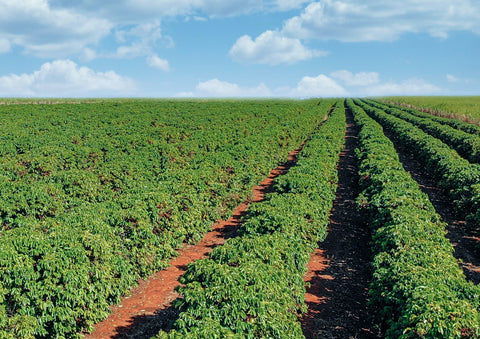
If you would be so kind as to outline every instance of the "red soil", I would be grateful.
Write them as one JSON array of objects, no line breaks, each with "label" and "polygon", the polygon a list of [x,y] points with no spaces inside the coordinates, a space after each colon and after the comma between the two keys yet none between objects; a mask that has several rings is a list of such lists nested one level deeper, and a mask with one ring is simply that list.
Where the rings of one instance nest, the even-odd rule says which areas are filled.
[{"label": "red soil", "polygon": [[171,302],[180,296],[173,289],[180,284],[178,280],[184,273],[188,264],[196,260],[204,258],[217,246],[221,245],[229,238],[235,236],[235,232],[247,208],[249,203],[263,201],[265,193],[271,190],[274,179],[280,175],[285,174],[296,161],[296,156],[303,147],[304,143],[296,150],[289,153],[287,162],[271,171],[268,177],[263,180],[260,185],[253,188],[252,198],[248,201],[244,202],[235,209],[229,220],[217,222],[212,226],[212,230],[196,245],[186,245],[179,252],[179,256],[173,259],[170,267],[151,276],[148,280],[139,282],[139,286],[132,290],[130,296],[123,298],[120,304],[112,307],[112,314],[106,319],[96,325],[94,331],[84,338],[110,338],[149,337],[158,332],[162,319],[155,315],[163,312],[162,317],[171,318],[174,311],[171,306]]},{"label": "red soil", "polygon": [[[327,297],[321,293],[321,284],[312,284],[315,277],[321,280],[332,280],[335,278],[329,274],[323,274],[330,265],[330,260],[327,258],[325,249],[316,249],[312,255],[310,261],[308,265],[308,273],[304,277],[304,281],[312,285],[307,290],[305,296],[306,302],[312,304],[323,304],[328,301],[328,297]],[[312,309],[309,312],[312,317],[313,318],[320,313],[318,310]]]},{"label": "red soil", "polygon": [[345,150],[340,154],[340,161],[338,167],[338,175],[339,179],[336,197],[331,213],[327,237],[312,255],[308,267],[308,272],[304,279],[308,285],[305,297],[308,308],[308,312],[303,316],[302,323],[303,333],[307,339],[314,338],[369,338],[376,339],[380,337],[370,317],[370,311],[367,305],[369,284],[371,280],[370,259],[370,250],[369,246],[370,234],[365,218],[357,208],[355,200],[361,190],[358,184],[358,170],[354,151],[357,146],[357,131],[351,114],[347,109],[347,125]]}]

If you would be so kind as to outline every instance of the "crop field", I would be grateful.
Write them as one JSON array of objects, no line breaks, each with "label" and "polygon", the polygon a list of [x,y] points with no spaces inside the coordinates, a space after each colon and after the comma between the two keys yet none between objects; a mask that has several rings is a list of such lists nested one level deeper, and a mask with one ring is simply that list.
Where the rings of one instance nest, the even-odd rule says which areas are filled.
[{"label": "crop field", "polygon": [[388,102],[406,105],[410,105],[434,114],[437,114],[443,116],[448,116],[465,120],[469,120],[476,123],[480,122],[480,97],[476,96],[458,96],[448,97],[450,96],[434,97],[423,96],[421,97],[386,97],[381,99]]},{"label": "crop field", "polygon": [[[328,337],[389,338],[455,338],[480,336],[480,235],[480,127],[452,116],[442,117],[430,113],[441,110],[480,119],[479,98],[394,98],[374,99],[244,100],[114,100],[4,101],[0,111],[0,338],[100,338],[107,337],[166,338],[301,338]],[[181,278],[166,282],[163,300],[151,309],[139,304],[138,309],[122,310],[126,295],[149,301],[153,297],[147,288],[134,288],[155,279],[153,275],[171,269],[181,269]],[[216,224],[235,216],[233,224],[220,243],[208,243],[209,254],[178,266],[171,261],[189,247],[194,252]],[[261,188],[261,199],[252,194],[267,177],[272,179]],[[336,217],[336,213],[354,215],[351,221]],[[244,211],[237,215],[236,208],[243,203]],[[128,318],[121,324],[119,311]]]}]

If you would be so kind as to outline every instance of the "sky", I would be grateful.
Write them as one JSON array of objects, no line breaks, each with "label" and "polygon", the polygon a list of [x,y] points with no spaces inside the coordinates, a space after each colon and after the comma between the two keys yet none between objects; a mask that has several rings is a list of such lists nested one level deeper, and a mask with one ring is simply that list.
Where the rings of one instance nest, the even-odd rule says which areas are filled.
[{"label": "sky", "polygon": [[0,0],[0,97],[288,97],[297,98],[320,97],[351,97],[405,95],[480,95],[480,0],[319,0],[68,0]]}]

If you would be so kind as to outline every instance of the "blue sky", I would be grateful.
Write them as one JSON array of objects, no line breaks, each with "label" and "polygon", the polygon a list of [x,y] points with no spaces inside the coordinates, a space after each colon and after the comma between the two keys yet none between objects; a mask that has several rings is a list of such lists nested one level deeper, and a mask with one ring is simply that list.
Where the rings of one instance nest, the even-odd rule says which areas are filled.
[{"label": "blue sky", "polygon": [[412,95],[480,95],[480,0],[406,0],[400,1],[346,0],[107,0],[0,0],[0,97],[301,97]]}]

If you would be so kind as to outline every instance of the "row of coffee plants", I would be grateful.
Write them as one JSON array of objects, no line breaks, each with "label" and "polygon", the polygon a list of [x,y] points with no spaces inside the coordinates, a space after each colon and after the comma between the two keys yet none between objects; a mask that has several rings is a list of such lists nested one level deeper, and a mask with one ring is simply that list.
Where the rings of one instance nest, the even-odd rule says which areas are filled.
[{"label": "row of coffee plants", "polygon": [[[391,103],[391,102],[387,101],[390,107],[406,111],[407,112],[419,117],[432,119],[432,120],[442,124],[450,126],[463,131],[467,133],[478,135],[480,136],[480,126],[460,120],[454,116],[454,115],[450,118],[434,115],[431,113],[425,112],[415,108],[397,105]],[[424,108],[424,109],[428,111],[428,108]]]},{"label": "row of coffee plants", "polygon": [[479,104],[480,96],[424,96],[416,97],[412,96],[402,97],[394,96],[396,97],[382,97],[381,100],[397,104],[416,108],[435,115],[450,118],[460,119],[466,121],[479,122],[480,116]]},{"label": "row of coffee plants", "polygon": [[298,162],[288,173],[276,179],[273,192],[267,193],[264,201],[249,206],[248,212],[242,221],[238,237],[227,241],[223,246],[215,248],[208,259],[199,260],[189,265],[186,274],[180,279],[184,286],[177,289],[183,297],[174,303],[182,311],[171,332],[160,332],[158,338],[304,338],[298,318],[306,310],[305,299],[305,284],[302,278],[310,258],[310,254],[325,237],[337,184],[337,166],[339,154],[343,147],[346,124],[344,106],[340,100],[328,119],[308,140],[305,146],[298,156]]},{"label": "row of coffee plants", "polygon": [[463,157],[471,162],[478,163],[480,162],[480,136],[471,134],[447,125],[445,125],[435,121],[429,117],[419,117],[410,113],[379,102],[369,100],[365,100],[366,103],[404,120],[409,122],[423,130],[425,132],[441,140],[449,146],[454,149]]},{"label": "row of coffee plants", "polygon": [[290,149],[296,148],[323,119],[334,101],[187,101],[121,100],[88,104],[16,105],[3,106],[0,111],[0,324],[0,337],[21,338],[73,337],[78,332],[91,330],[93,324],[105,318],[110,312],[109,305],[114,303],[141,279],[165,267],[184,241],[194,241],[209,229],[214,221],[228,217],[234,206],[249,196],[252,187],[285,159]]},{"label": "row of coffee plants", "polygon": [[384,135],[382,127],[365,113],[363,109],[348,100],[347,104],[353,112],[356,124],[360,127],[358,155],[362,189],[358,202],[369,211],[370,223],[374,231],[372,242],[374,256],[373,265],[374,270],[370,293],[372,307],[376,309],[387,338],[459,338],[463,336],[480,336],[480,315],[477,310],[479,306],[480,287],[466,281],[463,273],[453,255],[453,247],[445,236],[444,226],[428,198],[420,189],[418,185],[403,168],[392,142]]},{"label": "row of coffee plants", "polygon": [[471,163],[462,157],[455,151],[440,140],[424,132],[410,123],[389,114],[380,109],[368,105],[361,101],[355,101],[370,115],[380,123],[384,128],[390,132],[407,148],[414,151],[414,155],[437,180],[439,186],[447,192],[458,212],[462,215],[477,229],[480,225],[480,165]]}]

